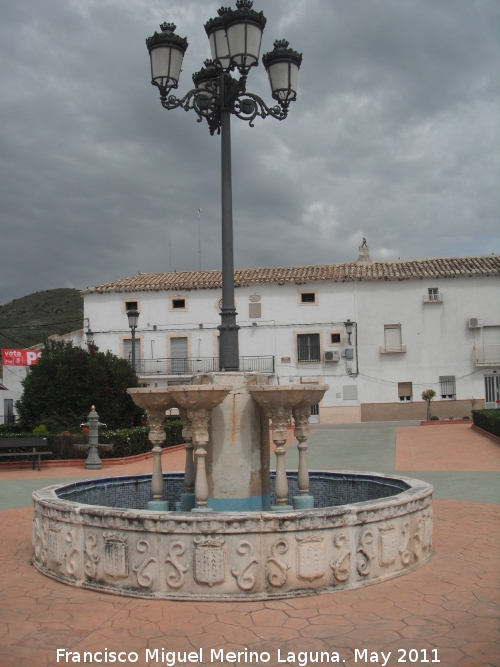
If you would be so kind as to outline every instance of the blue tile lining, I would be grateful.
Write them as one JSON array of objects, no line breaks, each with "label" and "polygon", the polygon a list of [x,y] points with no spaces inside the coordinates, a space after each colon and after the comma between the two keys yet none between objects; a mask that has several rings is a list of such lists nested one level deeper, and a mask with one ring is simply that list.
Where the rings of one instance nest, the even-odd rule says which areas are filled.
[{"label": "blue tile lining", "polygon": [[[309,494],[314,496],[316,509],[373,500],[398,494],[410,488],[404,481],[392,478],[383,478],[367,474],[358,474],[354,475],[331,472],[310,472]],[[133,475],[127,476],[105,478],[75,482],[56,490],[58,498],[85,504],[120,508],[139,509],[147,509],[147,502],[152,500],[151,487],[151,475]],[[163,500],[168,500],[170,508],[174,508],[180,500],[181,493],[185,492],[183,473],[165,473]],[[288,503],[292,505],[292,497],[299,494],[296,472],[287,475],[289,487]],[[273,471],[270,476],[271,496],[271,505],[277,504],[274,490],[275,475]]]}]

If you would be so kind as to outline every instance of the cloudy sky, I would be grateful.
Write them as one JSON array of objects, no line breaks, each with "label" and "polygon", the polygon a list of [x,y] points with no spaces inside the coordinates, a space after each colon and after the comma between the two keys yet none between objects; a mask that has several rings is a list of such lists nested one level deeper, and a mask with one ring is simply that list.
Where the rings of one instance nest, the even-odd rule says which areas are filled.
[{"label": "cloudy sky", "polygon": [[[271,51],[274,39],[285,38],[304,56],[299,78],[299,98],[286,121],[257,120],[253,129],[235,117],[232,123],[235,261],[237,267],[332,263],[354,260],[363,236],[367,237],[373,260],[405,259],[499,252],[499,50],[500,4],[495,0],[255,0],[254,6],[268,17],[261,52]],[[211,137],[205,124],[198,124],[194,112],[163,110],[157,90],[150,83],[149,58],[144,40],[165,20],[174,22],[189,42],[179,88],[183,95],[191,88],[191,75],[210,54],[203,23],[214,15],[221,3],[199,0],[0,0],[0,221],[0,304],[37,290],[68,286],[82,288],[141,272],[198,269],[198,211],[201,207],[201,266],[205,269],[220,267],[220,137]],[[272,102],[263,65],[251,71],[247,88]]]}]

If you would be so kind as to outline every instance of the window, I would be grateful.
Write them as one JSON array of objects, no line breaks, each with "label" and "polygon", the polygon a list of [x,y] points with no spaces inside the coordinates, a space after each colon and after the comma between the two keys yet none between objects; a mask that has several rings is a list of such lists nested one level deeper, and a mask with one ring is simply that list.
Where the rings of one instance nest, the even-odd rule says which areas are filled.
[{"label": "window", "polygon": [[298,358],[298,362],[320,362],[320,335],[317,333],[313,334],[297,334]]},{"label": "window", "polygon": [[308,305],[317,304],[318,298],[317,291],[309,291],[305,292],[299,292],[299,304],[304,304]]},{"label": "window", "polygon": [[138,302],[136,301],[125,301],[125,309],[126,311],[133,310],[138,310]]},{"label": "window", "polygon": [[400,402],[412,402],[412,382],[398,382],[398,394]]},{"label": "window", "polygon": [[169,306],[169,311],[188,311],[188,301],[187,297],[178,296],[170,297]]},{"label": "window", "polygon": [[401,324],[390,324],[388,325],[384,325],[384,346],[381,351],[386,353],[395,352],[405,352],[406,348],[402,345]]},{"label": "window", "polygon": [[357,385],[346,385],[344,386],[343,387],[343,400],[357,400]]},{"label": "window", "polygon": [[186,305],[186,303],[185,299],[172,299],[172,308],[175,309],[185,309]]},{"label": "window", "polygon": [[341,333],[331,333],[331,337],[330,342],[332,345],[339,344],[341,344]]},{"label": "window", "polygon": [[439,293],[437,286],[432,288],[428,288],[428,294],[423,296],[424,303],[443,303],[443,295]]},{"label": "window", "polygon": [[249,318],[252,319],[261,318],[261,303],[249,303]]},{"label": "window", "polygon": [[439,297],[438,288],[428,288],[428,297],[429,301],[438,301]]},{"label": "window", "polygon": [[445,399],[452,400],[456,399],[456,380],[455,376],[440,376],[439,378],[441,399]]},{"label": "window", "polygon": [[170,355],[171,359],[170,366],[170,370],[171,374],[184,374],[188,373],[188,337],[170,337]]}]

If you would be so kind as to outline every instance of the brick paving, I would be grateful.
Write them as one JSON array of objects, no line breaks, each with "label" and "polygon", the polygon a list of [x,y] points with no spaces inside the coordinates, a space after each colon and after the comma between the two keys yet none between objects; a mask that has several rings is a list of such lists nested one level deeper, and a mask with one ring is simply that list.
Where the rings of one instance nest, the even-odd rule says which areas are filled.
[{"label": "brick paving", "polygon": [[490,471],[500,471],[500,446],[488,438],[471,429],[470,424],[426,426],[425,429],[412,427],[401,427],[396,430],[396,445],[395,470],[433,470]]},{"label": "brick paving", "polygon": [[[203,664],[235,664],[210,659],[210,649],[229,651],[248,650],[271,653],[269,665],[276,666],[278,648],[283,659],[293,651],[299,665],[298,652],[337,652],[343,665],[384,664],[382,654],[392,653],[386,664],[393,667],[406,650],[406,664],[431,664],[436,655],[441,667],[500,667],[500,506],[489,503],[441,499],[434,500],[434,557],[417,571],[390,581],[360,589],[280,601],[238,603],[149,601],[115,596],[73,588],[44,577],[31,566],[31,507],[1,510],[0,557],[2,576],[0,583],[0,667],[40,667],[75,663],[55,660],[57,647],[79,652],[88,651],[137,651],[139,666],[167,664],[144,661],[145,648],[180,652],[203,650]],[[429,443],[447,448],[453,470],[471,470],[468,451],[445,440],[440,446],[430,431],[433,427],[413,427],[411,438],[404,442],[405,470],[421,464],[428,470],[445,470]],[[117,468],[117,474],[150,471],[151,460]],[[481,467],[473,470],[495,471],[494,450],[483,451]],[[164,469],[182,469],[183,453],[164,456]],[[26,480],[32,471],[0,473],[0,480]],[[437,437],[452,428],[454,435],[461,426],[441,427]],[[355,660],[355,649],[368,651],[365,657]],[[82,477],[82,468],[62,473]],[[42,472],[47,478],[57,476],[53,469]],[[329,664],[321,659],[307,664]]]}]

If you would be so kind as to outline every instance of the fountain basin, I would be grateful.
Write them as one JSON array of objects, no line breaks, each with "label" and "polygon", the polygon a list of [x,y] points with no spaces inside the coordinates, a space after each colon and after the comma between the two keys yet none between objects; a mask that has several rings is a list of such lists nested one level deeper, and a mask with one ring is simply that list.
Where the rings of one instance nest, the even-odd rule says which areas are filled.
[{"label": "fountain basin", "polygon": [[[151,475],[143,475],[98,479],[49,487],[33,493],[35,506],[33,524],[34,565],[40,572],[67,584],[104,592],[144,598],[229,600],[272,599],[360,587],[407,573],[423,564],[432,554],[432,485],[410,478],[368,473],[318,471],[310,473],[311,485],[318,506],[313,510],[203,513],[156,512],[143,509],[150,497]],[[164,500],[178,499],[183,489],[183,473],[164,474]],[[288,475],[291,496],[297,491],[296,475]],[[271,496],[275,492],[271,478]]]}]

